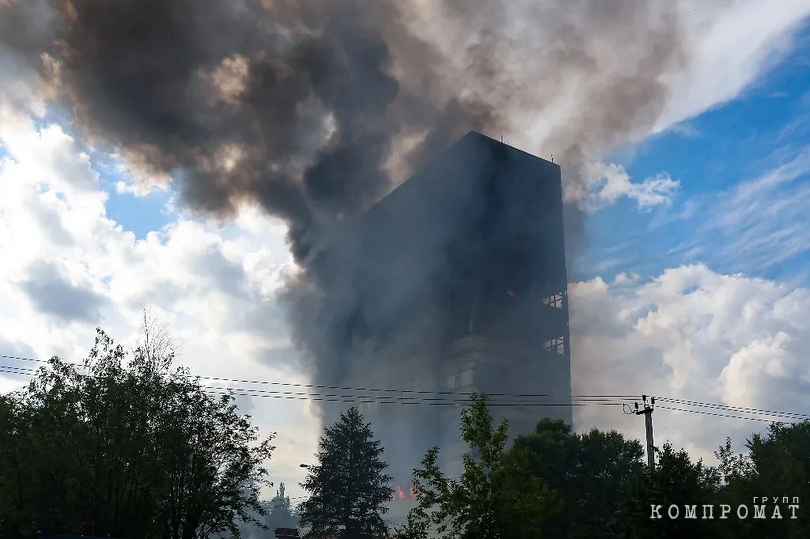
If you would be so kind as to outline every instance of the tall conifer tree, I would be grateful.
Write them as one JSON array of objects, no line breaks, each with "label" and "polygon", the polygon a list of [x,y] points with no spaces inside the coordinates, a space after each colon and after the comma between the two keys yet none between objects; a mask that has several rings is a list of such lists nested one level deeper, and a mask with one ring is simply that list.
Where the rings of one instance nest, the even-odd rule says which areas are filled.
[{"label": "tall conifer tree", "polygon": [[374,439],[370,424],[366,423],[357,408],[351,407],[332,428],[325,428],[325,436],[321,439],[317,465],[309,467],[309,474],[302,485],[312,496],[301,505],[301,525],[308,529],[306,537],[338,537],[344,539],[370,539],[386,536],[387,528],[383,516],[388,510],[386,504],[391,498],[393,490],[389,485],[392,478],[384,473],[388,465],[382,459],[384,450],[380,441]]}]

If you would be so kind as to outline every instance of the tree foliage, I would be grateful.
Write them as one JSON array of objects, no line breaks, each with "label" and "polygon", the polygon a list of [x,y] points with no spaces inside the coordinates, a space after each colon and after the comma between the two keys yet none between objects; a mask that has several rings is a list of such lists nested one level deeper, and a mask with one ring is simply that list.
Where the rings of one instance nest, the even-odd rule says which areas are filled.
[{"label": "tree foliage", "polygon": [[[423,539],[436,536],[449,539],[527,537],[630,539],[674,538],[727,539],[743,537],[804,539],[810,537],[810,528],[800,506],[796,519],[791,519],[783,497],[805,499],[809,494],[810,422],[770,426],[765,436],[756,434],[746,443],[749,455],[735,454],[729,441],[716,453],[720,466],[709,466],[667,443],[658,450],[654,470],[642,464],[642,445],[636,440],[626,440],[619,432],[594,430],[577,435],[564,422],[541,418],[532,434],[517,437],[507,450],[507,423],[494,427],[483,396],[474,396],[470,407],[462,412],[462,437],[470,446],[460,477],[450,477],[441,472],[439,448],[429,449],[420,469],[414,471],[414,489],[418,496],[418,505],[409,515],[408,524],[396,532],[397,539]],[[782,505],[783,519],[753,519],[753,499],[765,495],[778,496]],[[746,505],[751,513],[747,519],[735,518],[738,505]],[[712,519],[701,519],[704,504],[713,506]],[[731,506],[733,515],[720,519],[721,505]],[[670,519],[667,512],[671,505],[678,507],[679,518]],[[686,518],[686,506],[695,508],[698,518]],[[653,506],[660,507],[661,519],[651,519]],[[774,504],[770,501],[766,513],[771,517]]]},{"label": "tree foliage", "polygon": [[352,407],[331,427],[325,429],[325,434],[320,440],[317,465],[310,466],[308,475],[302,487],[312,495],[301,504],[300,524],[308,530],[306,536],[314,538],[338,537],[346,539],[369,539],[387,535],[387,526],[382,516],[388,511],[387,503],[394,492],[389,485],[392,478],[384,473],[388,465],[382,460],[383,448],[380,441],[375,440],[370,425],[366,423],[356,407]]},{"label": "tree foliage", "polygon": [[261,441],[248,416],[239,415],[232,395],[212,396],[184,369],[169,370],[171,358],[157,353],[166,347],[138,348],[130,355],[99,329],[94,347],[81,367],[54,358],[43,367],[25,390],[0,399],[0,536],[19,537],[33,536],[37,531],[134,538],[198,539],[223,531],[237,533],[237,522],[251,519],[250,510],[261,510],[258,497],[261,485],[267,483],[264,462],[270,457],[272,437]]},{"label": "tree foliage", "polygon": [[[800,503],[810,499],[810,421],[788,425],[776,423],[769,425],[765,435],[755,434],[744,444],[749,454],[738,454],[733,451],[730,438],[715,454],[720,462],[719,468],[722,475],[724,502],[735,507],[741,504],[748,504],[753,512],[753,498],[759,498],[758,505],[766,505],[766,514],[773,517],[773,498],[778,496],[782,519],[755,520],[751,518],[744,520],[731,520],[728,527],[738,537],[779,538],[793,539],[810,537],[807,512]],[[800,504],[796,519],[791,519],[787,505],[781,501],[786,496],[791,502],[798,497]],[[762,501],[763,496],[770,497],[767,503]]]},{"label": "tree foliage", "polygon": [[530,473],[556,492],[560,500],[560,511],[546,520],[545,529],[548,535],[554,537],[587,538],[605,538],[622,537],[625,523],[620,504],[625,495],[628,480],[642,469],[641,459],[643,452],[641,444],[636,440],[627,440],[616,431],[603,432],[595,429],[583,434],[573,433],[571,427],[562,421],[544,418],[539,421],[533,433],[517,437],[510,452],[513,459],[516,455],[526,455],[526,462]]},{"label": "tree foliage", "polygon": [[543,525],[546,518],[558,510],[558,499],[539,478],[529,473],[527,452],[517,449],[508,459],[506,450],[508,425],[505,421],[496,427],[486,406],[486,396],[474,394],[470,407],[462,410],[461,425],[462,440],[470,446],[471,451],[463,456],[463,472],[459,478],[448,477],[440,468],[438,447],[431,448],[422,462],[422,468],[414,471],[414,490],[418,499],[418,506],[410,513],[408,526],[399,534],[404,537],[426,537],[432,528],[443,538],[461,539],[534,538],[543,537]]},{"label": "tree foliage", "polygon": [[[700,460],[693,463],[687,452],[683,450],[675,451],[670,443],[666,443],[658,453],[654,470],[645,467],[629,480],[627,495],[622,502],[627,525],[631,537],[642,539],[661,539],[689,537],[700,538],[717,538],[718,526],[714,520],[685,519],[685,507],[694,505],[698,508],[717,503],[720,484],[720,473],[716,468],[706,465]],[[677,505],[680,518],[670,519],[667,515],[668,508],[672,505]],[[652,519],[651,505],[661,506],[662,519]]]}]

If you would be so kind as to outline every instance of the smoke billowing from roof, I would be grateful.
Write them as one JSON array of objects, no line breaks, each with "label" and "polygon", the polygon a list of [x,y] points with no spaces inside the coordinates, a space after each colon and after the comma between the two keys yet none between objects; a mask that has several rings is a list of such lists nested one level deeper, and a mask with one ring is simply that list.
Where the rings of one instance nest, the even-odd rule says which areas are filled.
[{"label": "smoke billowing from roof", "polygon": [[[390,190],[392,186],[470,129],[507,137],[508,141],[562,164],[568,197],[580,197],[586,188],[578,173],[585,162],[650,129],[668,97],[663,77],[682,66],[686,51],[678,14],[667,2],[579,0],[575,1],[399,0],[0,0],[0,48],[41,75],[44,88],[73,108],[76,126],[91,140],[119,148],[136,180],[144,182],[175,181],[190,209],[227,218],[242,204],[257,204],[290,224],[290,248],[303,270],[290,287],[297,333],[307,346],[309,335],[345,322],[333,309],[352,302],[352,290],[340,288],[345,279],[321,274],[315,255],[337,223],[356,215]],[[573,209],[567,237],[576,241],[581,215]],[[339,371],[321,368],[326,359],[315,353],[314,374]],[[345,267],[363,263],[346,254]],[[424,260],[419,263],[440,266],[441,260]],[[323,306],[322,297],[339,298]]]}]

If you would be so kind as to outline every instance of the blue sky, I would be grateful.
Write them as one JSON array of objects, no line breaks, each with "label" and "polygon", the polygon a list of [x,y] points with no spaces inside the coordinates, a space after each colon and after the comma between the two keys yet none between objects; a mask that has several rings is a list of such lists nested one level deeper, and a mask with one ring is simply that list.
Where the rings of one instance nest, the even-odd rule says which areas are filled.
[{"label": "blue sky", "polygon": [[[689,252],[690,248],[701,248],[699,259],[718,271],[736,272],[776,279],[791,279],[798,276],[805,285],[808,277],[801,274],[810,257],[806,249],[775,265],[717,254],[734,230],[704,235],[701,227],[720,211],[711,199],[792,159],[810,144],[810,84],[810,26],[805,25],[794,51],[786,60],[764,76],[739,98],[684,122],[679,128],[650,138],[634,148],[633,155],[613,157],[615,161],[625,166],[630,176],[636,181],[663,172],[680,181],[680,188],[669,207],[654,209],[648,212],[633,211],[634,201],[626,199],[592,214],[587,224],[590,248],[577,266],[572,280],[585,279],[600,275],[605,279],[622,272],[638,272],[642,277],[657,274],[663,269],[693,260],[698,251]],[[764,205],[809,181],[806,170],[793,184],[762,199]],[[684,218],[666,222],[679,214]]]},{"label": "blue sky", "polygon": [[117,192],[115,187],[118,182],[127,180],[116,171],[112,161],[108,166],[100,169],[102,184],[110,195],[106,206],[108,216],[128,230],[134,233],[137,239],[144,239],[149,232],[159,230],[176,219],[177,213],[170,204],[171,198],[171,192],[167,190],[155,189],[145,195],[139,196],[131,192]]}]

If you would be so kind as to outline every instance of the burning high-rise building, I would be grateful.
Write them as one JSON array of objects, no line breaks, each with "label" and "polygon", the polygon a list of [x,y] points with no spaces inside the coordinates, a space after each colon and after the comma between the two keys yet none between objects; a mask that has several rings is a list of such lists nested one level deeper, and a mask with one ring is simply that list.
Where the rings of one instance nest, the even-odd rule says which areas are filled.
[{"label": "burning high-rise building", "polygon": [[[461,472],[461,457],[467,449],[459,438],[460,403],[448,406],[446,401],[463,399],[434,392],[505,394],[496,400],[517,403],[516,394],[570,396],[570,360],[561,178],[559,166],[472,131],[342,231],[334,249],[344,257],[324,257],[341,266],[341,286],[334,289],[348,290],[343,322],[332,325],[342,330],[328,339],[336,345],[336,363],[341,365],[340,381],[355,387],[397,389],[404,393],[383,393],[400,404],[368,403],[360,407],[377,435],[382,437],[391,471],[403,492],[408,493],[410,472],[433,444],[441,447],[440,457],[450,474]],[[515,405],[491,407],[495,419],[509,419],[511,435],[529,432],[543,415],[571,421],[571,406],[545,407]],[[345,264],[356,268],[346,277]],[[342,354],[351,354],[351,360],[337,358]]]}]

